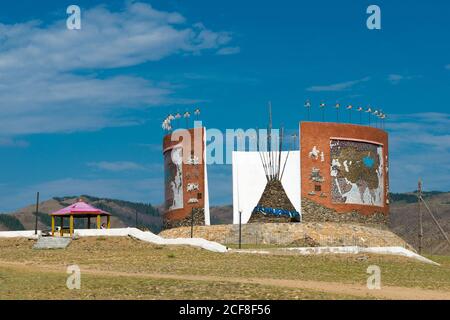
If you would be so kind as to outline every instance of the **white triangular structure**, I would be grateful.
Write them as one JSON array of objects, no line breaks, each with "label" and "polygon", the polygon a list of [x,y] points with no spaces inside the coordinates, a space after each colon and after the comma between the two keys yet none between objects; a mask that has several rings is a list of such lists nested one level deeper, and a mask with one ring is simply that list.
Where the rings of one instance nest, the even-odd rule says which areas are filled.
[{"label": "white triangular structure", "polygon": [[[233,224],[239,224],[239,211],[242,211],[242,223],[244,224],[248,222],[254,209],[261,197],[267,184],[265,172],[261,163],[260,152],[233,151],[232,155],[233,177]],[[301,194],[300,171],[300,151],[290,151],[282,181],[283,186],[287,195],[297,212],[301,212]],[[281,155],[283,160],[286,159],[288,151],[283,151]]]}]

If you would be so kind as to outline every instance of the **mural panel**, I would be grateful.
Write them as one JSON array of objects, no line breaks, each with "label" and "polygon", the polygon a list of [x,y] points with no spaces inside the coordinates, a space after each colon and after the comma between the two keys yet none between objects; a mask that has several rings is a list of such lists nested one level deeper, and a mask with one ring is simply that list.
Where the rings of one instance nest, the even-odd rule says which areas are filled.
[{"label": "mural panel", "polygon": [[183,209],[183,194],[182,165],[183,153],[181,147],[176,147],[169,151],[164,154],[165,172],[165,185],[166,201],[165,205],[167,210]]},{"label": "mural panel", "polygon": [[383,146],[366,142],[342,140],[330,140],[331,168],[331,193],[333,203],[342,203],[368,205],[383,206],[384,192],[383,159]]}]

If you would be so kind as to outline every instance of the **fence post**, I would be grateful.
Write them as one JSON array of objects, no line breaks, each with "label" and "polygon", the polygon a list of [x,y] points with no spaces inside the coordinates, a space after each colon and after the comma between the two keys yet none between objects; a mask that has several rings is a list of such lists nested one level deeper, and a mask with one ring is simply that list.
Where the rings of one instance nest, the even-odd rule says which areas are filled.
[{"label": "fence post", "polygon": [[241,229],[242,227],[242,211],[239,211],[239,249],[241,249],[242,233]]}]

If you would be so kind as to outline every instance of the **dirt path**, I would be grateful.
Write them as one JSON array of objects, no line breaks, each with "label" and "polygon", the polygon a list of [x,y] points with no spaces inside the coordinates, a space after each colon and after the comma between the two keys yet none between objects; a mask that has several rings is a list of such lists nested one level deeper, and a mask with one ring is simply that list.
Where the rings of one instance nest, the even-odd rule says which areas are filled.
[{"label": "dirt path", "polygon": [[[81,267],[82,274],[117,277],[135,277],[157,279],[218,282],[225,282],[251,284],[289,288],[304,289],[323,292],[360,297],[380,299],[417,299],[432,300],[441,299],[450,300],[450,292],[424,289],[389,286],[384,286],[379,290],[369,290],[365,285],[332,282],[328,282],[304,280],[296,280],[265,278],[246,278],[193,275],[184,275],[153,273],[133,273],[113,271],[107,271],[85,268]],[[65,267],[60,265],[47,265],[5,261],[0,261],[0,266],[15,268],[33,272],[40,271],[60,273],[65,273]]]}]

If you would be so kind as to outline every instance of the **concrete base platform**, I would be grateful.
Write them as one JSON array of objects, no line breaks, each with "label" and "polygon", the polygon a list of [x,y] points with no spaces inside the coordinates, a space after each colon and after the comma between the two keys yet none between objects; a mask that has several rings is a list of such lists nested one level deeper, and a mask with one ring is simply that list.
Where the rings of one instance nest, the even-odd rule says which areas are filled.
[{"label": "concrete base platform", "polygon": [[34,244],[33,249],[64,249],[70,244],[71,240],[71,238],[63,237],[40,237],[36,243]]}]

